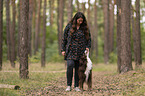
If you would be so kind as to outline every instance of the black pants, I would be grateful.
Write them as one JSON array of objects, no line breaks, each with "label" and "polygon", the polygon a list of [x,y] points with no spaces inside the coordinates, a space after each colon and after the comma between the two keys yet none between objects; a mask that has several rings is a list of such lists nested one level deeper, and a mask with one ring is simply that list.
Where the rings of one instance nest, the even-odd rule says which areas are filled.
[{"label": "black pants", "polygon": [[78,87],[79,85],[79,78],[78,74],[79,62],[78,60],[67,60],[67,75],[66,73],[67,77],[67,86],[71,86],[72,84],[73,70],[74,67],[75,69],[74,82],[74,87]]}]

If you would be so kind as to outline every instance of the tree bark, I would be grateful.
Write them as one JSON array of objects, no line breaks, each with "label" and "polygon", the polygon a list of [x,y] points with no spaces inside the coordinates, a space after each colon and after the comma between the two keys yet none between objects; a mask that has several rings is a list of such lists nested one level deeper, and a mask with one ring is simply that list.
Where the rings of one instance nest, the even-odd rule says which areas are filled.
[{"label": "tree bark", "polygon": [[33,7],[33,0],[29,0],[29,31],[28,35],[29,33],[28,38],[28,52],[29,56],[33,56],[32,55],[31,49],[32,51],[31,47],[31,43],[32,31],[32,21]]},{"label": "tree bark", "polygon": [[[63,21],[64,8],[64,0],[58,0],[58,21],[57,19],[58,23],[58,42],[59,48],[58,46],[59,50],[59,55],[61,55],[61,47],[62,39],[63,27],[63,23],[64,19]],[[63,3],[60,3],[61,2]]]},{"label": "tree bark", "polygon": [[91,14],[90,9],[90,0],[88,0],[88,4],[87,17],[87,21],[90,28],[91,26],[91,16],[90,12]]},{"label": "tree bark", "polygon": [[89,28],[90,31],[92,35],[91,36],[91,44],[92,46],[90,52],[90,56],[92,56],[94,49],[94,47],[95,43],[94,45],[95,41],[94,43],[95,39],[94,41],[95,37],[94,39],[95,32],[91,30],[93,30],[93,27],[91,21],[93,21],[91,14],[91,8],[90,10],[91,7],[90,0],[88,0],[88,4],[87,15],[87,21]]},{"label": "tree bark", "polygon": [[44,4],[43,15],[43,34],[42,47],[41,60],[41,67],[45,67],[45,53],[46,41],[45,43],[46,39],[46,4],[47,6],[46,2],[47,4],[46,0],[44,0]]},{"label": "tree bark", "polygon": [[104,41],[104,63],[107,64],[109,63],[109,1],[107,0],[103,0],[103,4],[104,16],[104,32],[105,36]]},{"label": "tree bark", "polygon": [[142,62],[141,49],[141,38],[140,25],[140,0],[136,0],[136,26],[135,24],[136,28],[136,32],[135,30],[136,34],[136,46],[135,44],[136,48],[136,53],[135,51],[136,54],[135,55],[136,59],[135,64],[136,62],[136,68],[138,68],[141,64],[142,66]]},{"label": "tree bark", "polygon": [[2,56],[3,49],[2,51],[3,38],[3,0],[0,0],[0,72],[2,69],[2,58],[3,54]]},{"label": "tree bark", "polygon": [[87,3],[83,2],[82,5],[82,12],[85,14],[86,9],[85,4]]},{"label": "tree bark", "polygon": [[41,19],[40,21],[41,17],[40,18],[41,14],[41,4],[42,0],[39,0],[38,3],[39,4],[38,9],[38,13],[37,17],[38,15],[35,28],[35,44],[34,55],[36,55],[36,53],[38,50],[39,39],[40,27]]},{"label": "tree bark", "polygon": [[72,18],[73,8],[72,1],[74,0],[68,0],[68,6],[67,10],[68,18],[68,23]]},{"label": "tree bark", "polygon": [[121,54],[120,53],[121,57],[121,61],[120,72],[123,73],[124,73],[133,69],[132,66],[132,61],[131,46],[131,39],[130,24],[130,14],[131,14],[130,12],[131,0],[121,0],[121,27],[120,25],[121,29],[121,52],[120,50]]},{"label": "tree bark", "polygon": [[79,0],[76,0],[77,6],[77,12],[81,11],[80,10],[80,5]]},{"label": "tree bark", "polygon": [[32,54],[34,54],[35,40],[35,34],[34,36],[35,32],[36,27],[35,29],[36,25],[36,9],[37,11],[36,6],[37,8],[36,4],[37,6],[36,2],[37,4],[36,0],[33,0],[33,12],[32,25],[32,34],[31,38],[32,36],[31,43],[32,43],[31,46],[32,52],[31,50]]},{"label": "tree bark", "polygon": [[15,31],[16,19],[16,13],[15,0],[12,0],[12,7],[13,11],[12,9],[13,14],[13,18],[12,21],[13,19],[12,23],[11,27],[12,25],[10,34],[11,38],[10,36],[11,48],[11,61],[10,59],[11,63],[11,65],[14,69],[15,65],[16,56],[15,43],[15,33],[16,29]]},{"label": "tree bark", "polygon": [[18,5],[18,35],[17,48],[17,55],[19,58],[19,47],[20,41],[19,43],[20,39],[20,14],[21,6],[20,8],[21,2],[21,0],[19,0]]},{"label": "tree bark", "polygon": [[137,51],[136,40],[136,28],[135,23],[134,10],[132,4],[131,7],[131,21],[132,29],[133,43],[134,56],[134,60],[136,63],[137,59],[136,56],[137,52],[136,54]]},{"label": "tree bark", "polygon": [[[54,4],[55,4],[54,0],[49,0],[50,13],[50,32],[54,32],[53,31],[52,27],[53,29],[54,17],[54,12],[53,14],[54,10]],[[53,44],[53,39],[50,35],[49,42],[50,40],[50,44]]]},{"label": "tree bark", "polygon": [[22,4],[21,6],[20,15],[21,13],[20,17],[21,15],[20,19],[21,17],[20,22],[20,50],[19,48],[20,54],[19,53],[20,58],[19,56],[20,60],[20,70],[19,68],[20,74],[20,78],[25,79],[29,78],[28,73],[29,73],[28,70],[28,29],[29,15],[29,0],[20,0],[21,4]]},{"label": "tree bark", "polygon": [[9,5],[10,1],[9,0],[5,0],[6,10],[6,27],[7,41],[7,51],[8,49],[7,53],[8,57],[7,55],[9,61],[10,59],[11,61],[10,53],[11,55],[10,50],[11,49],[10,42],[10,10]]},{"label": "tree bark", "polygon": [[121,0],[117,0],[117,59],[118,57],[117,62],[118,69],[117,69],[120,74],[121,72],[120,68],[121,70]]},{"label": "tree bark", "polygon": [[110,4],[109,9],[110,9],[109,14],[109,20],[110,18],[109,23],[109,53],[113,51],[114,45],[114,2],[113,4],[112,0],[110,0]]},{"label": "tree bark", "polygon": [[93,43],[94,41],[94,47],[96,54],[95,53],[97,59],[98,57],[98,30],[97,17],[97,4],[96,6],[97,0],[95,0],[94,7],[94,38],[93,36],[94,40]]},{"label": "tree bark", "polygon": [[54,21],[54,12],[53,14],[54,8],[54,0],[49,0],[50,8],[50,25],[52,28]]}]

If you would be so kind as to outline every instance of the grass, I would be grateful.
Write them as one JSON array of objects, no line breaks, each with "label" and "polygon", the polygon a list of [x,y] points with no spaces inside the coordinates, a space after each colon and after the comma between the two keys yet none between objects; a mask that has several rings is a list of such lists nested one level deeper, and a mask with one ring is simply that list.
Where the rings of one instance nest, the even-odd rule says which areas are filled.
[{"label": "grass", "polygon": [[21,94],[16,94],[18,93],[12,90],[6,89],[0,89],[0,96],[19,96]]},{"label": "grass", "polygon": [[[64,70],[65,69],[65,65],[64,64],[56,63],[47,63],[45,67],[43,68],[41,68],[41,64],[39,63],[30,63],[29,66],[29,71],[57,71]],[[16,63],[15,68],[12,68],[10,64],[8,63],[10,62],[7,62],[3,64],[3,70],[6,71],[19,71],[19,63]]]},{"label": "grass", "polygon": [[[15,85],[19,85],[21,89],[20,90],[6,89],[0,89],[0,96],[12,96],[31,95],[35,94],[39,95],[40,93],[42,96],[42,90],[44,95],[44,93],[51,94],[49,93],[54,94],[55,91],[57,93],[53,96],[60,94],[61,94],[65,95],[69,93],[66,93],[58,90],[64,90],[66,82],[65,72],[58,72],[54,73],[51,71],[58,71],[65,70],[66,68],[64,63],[48,63],[45,68],[41,68],[41,65],[38,63],[33,63],[29,65],[29,79],[20,79],[19,76],[19,65],[17,62],[16,67],[17,68],[12,68],[10,64],[8,63],[4,63],[3,65],[3,69],[0,73],[0,84],[6,84]],[[106,65],[102,64],[93,64],[93,90],[92,94],[96,95],[97,94],[106,95],[106,94],[117,95],[136,96],[141,96],[145,95],[145,91],[144,93],[145,87],[145,76],[144,63],[142,68],[138,70],[134,70],[123,74],[118,74],[117,71],[117,65],[115,64],[110,64]],[[48,72],[42,72],[44,73],[38,72],[32,72],[35,71],[50,71]],[[16,71],[14,72],[3,72],[4,71]],[[45,88],[49,87],[48,88],[48,89]],[[101,96],[99,95],[97,95],[97,96]]]},{"label": "grass", "polygon": [[19,71],[19,65],[17,62],[16,67],[17,68],[12,68],[10,64],[6,63],[3,64],[3,70],[1,71],[15,71],[17,72],[0,72],[0,84],[18,85],[21,87],[21,90],[15,91],[17,90],[5,89],[0,89],[0,96],[15,96],[19,94],[19,93],[24,94],[26,93],[24,92],[25,93],[21,93],[22,90],[24,90],[24,91],[28,89],[34,88],[38,88],[45,87],[49,85],[52,85],[48,82],[55,80],[57,80],[57,78],[64,76],[65,73],[64,72],[62,73],[50,73],[52,72],[48,73],[46,72],[42,73],[32,72],[30,71],[56,71],[63,70],[65,69],[64,64],[60,64],[56,63],[52,64],[48,63],[45,68],[41,68],[41,66],[38,62],[38,64],[30,64],[29,67],[29,79],[20,79],[19,77],[19,73],[17,71]]},{"label": "grass", "polygon": [[106,72],[106,71],[111,72],[115,72],[116,74],[117,70],[117,65],[115,64],[105,64],[107,65],[101,64],[95,64],[97,65],[93,65],[93,71]]}]

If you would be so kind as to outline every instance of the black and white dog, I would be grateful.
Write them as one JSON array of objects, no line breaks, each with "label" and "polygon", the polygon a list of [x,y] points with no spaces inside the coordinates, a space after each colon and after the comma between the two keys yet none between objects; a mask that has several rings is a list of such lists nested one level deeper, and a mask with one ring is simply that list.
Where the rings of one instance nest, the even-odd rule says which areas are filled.
[{"label": "black and white dog", "polygon": [[81,90],[83,91],[83,86],[84,82],[86,82],[88,86],[88,90],[91,90],[92,86],[92,63],[89,57],[89,52],[85,51],[84,55],[80,58],[79,63],[79,68],[78,72],[79,78],[79,85]]}]

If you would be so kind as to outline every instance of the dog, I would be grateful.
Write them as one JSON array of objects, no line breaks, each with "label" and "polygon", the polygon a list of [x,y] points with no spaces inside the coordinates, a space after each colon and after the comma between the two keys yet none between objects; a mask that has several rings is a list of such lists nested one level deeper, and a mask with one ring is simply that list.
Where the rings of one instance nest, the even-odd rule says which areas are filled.
[{"label": "dog", "polygon": [[85,54],[84,52],[83,56],[80,57],[79,64],[78,74],[79,76],[79,85],[82,92],[83,90],[83,86],[84,82],[86,82],[88,86],[88,90],[91,90],[92,86],[92,63],[89,57],[89,52],[85,51]]}]

